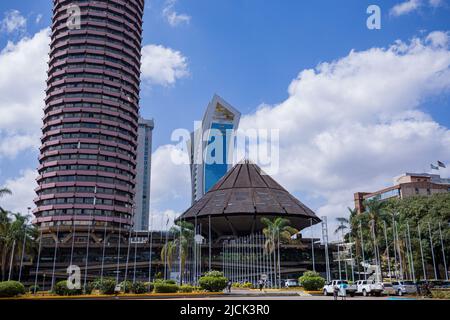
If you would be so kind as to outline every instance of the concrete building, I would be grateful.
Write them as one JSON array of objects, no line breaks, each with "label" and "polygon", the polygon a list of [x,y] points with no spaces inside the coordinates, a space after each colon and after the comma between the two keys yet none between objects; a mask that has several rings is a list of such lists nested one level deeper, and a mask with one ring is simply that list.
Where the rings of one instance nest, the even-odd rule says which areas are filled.
[{"label": "concrete building", "polygon": [[[191,139],[188,143],[188,149],[190,153],[191,169],[192,197],[192,203],[198,200],[205,194],[232,168],[233,162],[234,141],[233,136],[239,125],[241,113],[218,95],[214,95],[207,108],[200,127],[195,130],[191,135]],[[218,146],[222,146],[222,150],[214,150]],[[219,161],[213,161],[214,158]]]},{"label": "concrete building", "polygon": [[150,195],[151,177],[151,164],[152,142],[152,132],[154,128],[154,121],[141,118],[139,118],[138,137],[137,164],[136,186],[134,216],[134,230],[141,231],[149,230]]},{"label": "concrete building", "polygon": [[[47,86],[43,121],[37,194],[34,222],[43,234],[43,244],[53,244],[58,237],[64,243],[83,244],[87,242],[116,242],[127,234],[133,224],[132,210],[135,189],[139,104],[142,27],[144,0],[116,1],[70,0],[53,0],[53,18]],[[74,4],[79,8],[80,22],[76,27],[67,22],[71,17],[68,11]]]},{"label": "concrete building", "polygon": [[394,185],[390,187],[374,192],[358,192],[354,194],[355,207],[359,213],[365,212],[364,202],[372,200],[381,200],[381,201],[393,198],[399,198],[401,199],[413,196],[427,196],[438,193],[450,192],[450,179],[446,178],[442,178],[438,175],[425,173],[406,173],[402,175],[394,178]]}]

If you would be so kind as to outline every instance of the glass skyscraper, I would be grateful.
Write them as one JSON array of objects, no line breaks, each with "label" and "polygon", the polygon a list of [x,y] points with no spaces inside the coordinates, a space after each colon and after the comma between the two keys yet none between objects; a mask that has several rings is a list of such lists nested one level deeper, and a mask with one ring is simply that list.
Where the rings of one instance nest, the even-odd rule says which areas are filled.
[{"label": "glass skyscraper", "polygon": [[[191,169],[192,197],[192,202],[197,201],[215,185],[231,168],[233,164],[233,155],[234,143],[233,136],[239,125],[241,113],[233,107],[218,95],[215,95],[208,106],[202,121],[201,127],[196,129],[191,135],[191,139],[188,144],[188,150],[190,151]],[[220,138],[220,142],[215,140]],[[220,147],[220,151],[215,149]]]}]

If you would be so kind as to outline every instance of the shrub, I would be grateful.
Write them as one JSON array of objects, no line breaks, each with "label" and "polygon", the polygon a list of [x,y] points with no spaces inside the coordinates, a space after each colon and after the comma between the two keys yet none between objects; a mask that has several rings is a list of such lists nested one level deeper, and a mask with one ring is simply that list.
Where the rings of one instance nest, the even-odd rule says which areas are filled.
[{"label": "shrub", "polygon": [[241,285],[243,286],[240,287],[244,288],[249,289],[253,288],[253,284],[249,282],[247,282]]},{"label": "shrub", "polygon": [[168,284],[177,284],[175,280],[169,279],[164,281],[164,282]]},{"label": "shrub", "polygon": [[438,299],[450,299],[450,290],[440,289],[432,289],[431,292],[433,298]]},{"label": "shrub", "polygon": [[154,291],[154,283],[150,282],[146,282],[145,284],[146,290],[146,292],[150,293]]},{"label": "shrub", "polygon": [[299,279],[299,283],[305,290],[310,291],[317,291],[321,290],[325,283],[326,282],[324,278],[320,276],[320,274],[316,272],[312,271],[306,271]]},{"label": "shrub", "polygon": [[0,297],[14,297],[25,293],[25,288],[22,283],[15,281],[7,281],[3,282],[0,282]]},{"label": "shrub", "polygon": [[144,284],[146,283],[140,282],[136,282],[132,284],[132,292],[136,294],[143,294],[147,292],[147,288],[149,288]]},{"label": "shrub", "polygon": [[39,285],[33,285],[29,287],[29,292],[33,294],[34,294],[40,291],[40,289]]},{"label": "shrub", "polygon": [[205,276],[201,277],[199,280],[199,284],[201,289],[211,292],[220,292],[224,290],[227,284],[228,280],[226,277],[224,277],[222,272],[214,271],[210,271],[205,274]]},{"label": "shrub", "polygon": [[240,284],[242,283],[236,282],[232,284],[232,287],[237,288],[241,288],[242,285]]},{"label": "shrub", "polygon": [[183,285],[179,287],[179,292],[184,293],[191,293],[195,291],[196,289],[196,287],[189,285]]},{"label": "shrub", "polygon": [[100,286],[99,289],[102,294],[110,295],[115,293],[116,282],[112,279],[102,279],[104,280],[100,282]]},{"label": "shrub", "polygon": [[175,293],[177,292],[179,288],[178,285],[172,283],[168,283],[164,281],[158,281],[154,283],[154,292],[157,293]]},{"label": "shrub", "polygon": [[125,293],[130,293],[132,290],[133,283],[130,281],[124,281],[120,283],[121,291]]},{"label": "shrub", "polygon": [[69,289],[67,285],[67,281],[65,280],[64,280],[56,283],[54,289],[53,288],[54,293],[61,296],[65,296],[78,295],[82,294],[82,289]]}]

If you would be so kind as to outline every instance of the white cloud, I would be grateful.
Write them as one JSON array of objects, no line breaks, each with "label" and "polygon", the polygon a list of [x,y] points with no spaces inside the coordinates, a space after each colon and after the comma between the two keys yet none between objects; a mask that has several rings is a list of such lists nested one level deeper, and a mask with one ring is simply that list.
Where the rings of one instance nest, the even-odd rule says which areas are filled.
[{"label": "white cloud", "polygon": [[391,15],[395,16],[399,16],[403,15],[408,14],[417,10],[421,7],[426,7],[428,6],[434,8],[442,7],[446,1],[442,0],[406,0],[406,1],[396,4],[395,6],[391,8],[390,13]]},{"label": "white cloud", "polygon": [[280,173],[274,177],[290,191],[316,201],[310,203],[319,215],[326,214],[332,224],[336,216],[347,215],[346,206],[353,206],[353,193],[357,191],[373,191],[392,184],[392,178],[406,171],[425,171],[435,159],[450,159],[450,130],[442,126],[420,110],[421,105],[428,98],[450,90],[450,52],[448,46],[449,35],[443,32],[433,32],[424,39],[413,39],[409,43],[398,41],[388,48],[374,48],[359,52],[353,51],[347,56],[332,62],[319,64],[315,69],[303,70],[289,86],[289,98],[277,105],[262,107],[252,115],[243,116],[240,128],[269,128],[280,129]]},{"label": "white cloud", "polygon": [[163,9],[163,15],[171,26],[175,27],[182,24],[189,24],[192,17],[186,14],[181,14],[177,13],[174,9],[175,3],[176,5],[177,0],[167,0]]},{"label": "white cloud", "polygon": [[4,13],[4,18],[0,23],[1,28],[0,26],[1,31],[8,33],[19,32],[24,32],[26,29],[27,19],[21,15],[21,13],[17,10],[11,10]]},{"label": "white cloud", "polygon": [[39,14],[37,15],[35,20],[36,24],[39,24],[41,21],[43,17],[43,15],[41,14]]},{"label": "white cloud", "polygon": [[[158,148],[152,155],[151,197],[152,208],[159,210],[169,208],[161,208],[162,205],[179,200],[186,201],[190,193],[190,172],[189,165],[178,165],[173,162],[171,156],[175,153],[183,154],[174,145],[163,145]],[[173,206],[169,207],[173,209]]]},{"label": "white cloud", "polygon": [[47,28],[35,34],[32,38],[24,37],[16,43],[9,42],[0,53],[0,156],[14,157],[20,152],[31,147],[39,147],[40,128],[42,124],[41,120],[43,112],[46,82],[45,84],[50,37],[50,30]]},{"label": "white cloud", "polygon": [[20,176],[14,179],[9,179],[4,183],[4,187],[8,188],[12,191],[13,195],[7,195],[0,199],[0,205],[5,209],[11,211],[15,213],[27,214],[27,208],[34,206],[33,200],[36,196],[34,190],[37,186],[36,180],[37,174],[36,170],[27,169],[20,172]]},{"label": "white cloud", "polygon": [[420,0],[408,0],[406,1],[398,4],[393,7],[390,11],[391,15],[398,16],[404,15],[414,11],[418,9],[422,4]]},{"label": "white cloud", "polygon": [[172,49],[157,45],[150,44],[143,47],[142,50],[142,64],[141,68],[142,74],[142,79],[149,82],[151,84],[164,85],[162,86],[172,85],[179,79],[183,78],[189,75],[188,68],[187,58],[183,56],[181,52],[172,50]]},{"label": "white cloud", "polygon": [[157,230],[166,229],[167,220],[169,219],[169,229],[173,224],[174,219],[180,215],[189,206],[190,200],[190,170],[188,165],[178,165],[171,161],[173,155],[180,157],[187,156],[172,145],[165,145],[159,147],[152,155],[151,193],[151,202],[150,206],[151,214],[150,224]]}]

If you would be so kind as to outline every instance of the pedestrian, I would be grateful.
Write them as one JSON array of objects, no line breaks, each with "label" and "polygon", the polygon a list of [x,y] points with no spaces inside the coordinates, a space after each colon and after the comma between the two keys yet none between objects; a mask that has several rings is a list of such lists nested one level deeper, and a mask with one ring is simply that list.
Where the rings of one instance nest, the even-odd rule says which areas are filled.
[{"label": "pedestrian", "polygon": [[264,287],[264,283],[262,279],[261,278],[258,282],[259,290],[262,291]]},{"label": "pedestrian", "polygon": [[339,285],[339,296],[343,299],[341,300],[346,300],[346,293],[347,285],[346,283],[342,281]]},{"label": "pedestrian", "polygon": [[337,285],[336,284],[333,288],[333,294],[334,300],[337,300],[339,291],[339,289]]},{"label": "pedestrian", "polygon": [[226,286],[228,293],[231,293],[232,283],[230,280],[227,282],[227,288]]}]

